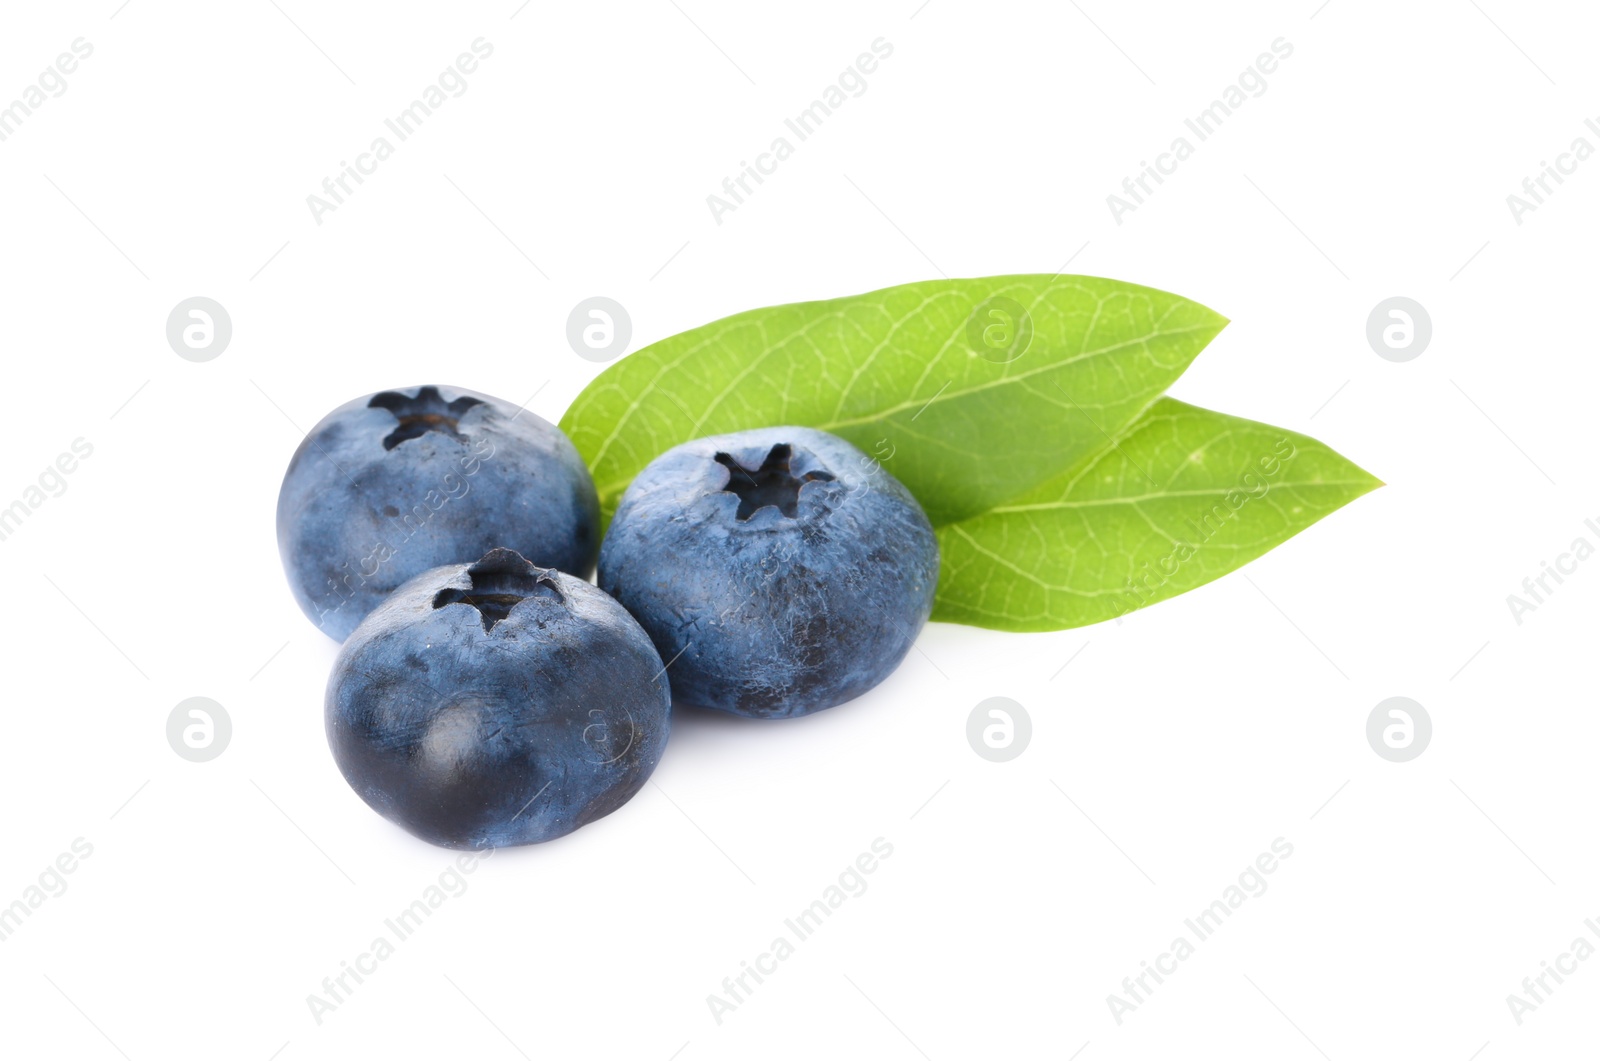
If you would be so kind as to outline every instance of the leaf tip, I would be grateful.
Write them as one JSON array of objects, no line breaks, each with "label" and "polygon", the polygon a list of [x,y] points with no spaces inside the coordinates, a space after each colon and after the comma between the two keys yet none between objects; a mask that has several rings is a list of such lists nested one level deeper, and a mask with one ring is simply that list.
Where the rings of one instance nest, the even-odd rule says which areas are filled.
[{"label": "leaf tip", "polygon": [[1231,319],[1208,306],[1200,303],[1192,303],[1198,310],[1201,318],[1199,330],[1204,333],[1200,345],[1202,349],[1206,346],[1231,324]]}]

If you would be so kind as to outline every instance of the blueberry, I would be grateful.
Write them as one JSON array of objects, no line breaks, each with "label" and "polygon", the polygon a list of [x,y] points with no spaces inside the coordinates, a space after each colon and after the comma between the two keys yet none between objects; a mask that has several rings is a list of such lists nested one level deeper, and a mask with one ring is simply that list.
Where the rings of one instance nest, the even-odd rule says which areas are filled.
[{"label": "blueberry", "polygon": [[639,620],[665,661],[675,701],[761,718],[795,717],[840,704],[877,685],[900,663],[930,613],[939,566],[937,542],[928,519],[910,493],[879,464],[840,438],[809,428],[777,427],[702,439],[672,448],[647,466],[626,490],[601,548],[598,582]]},{"label": "blueberry", "polygon": [[662,753],[669,731],[670,697],[661,659],[642,629],[614,600],[586,581],[534,565],[510,549],[495,549],[475,563],[440,567],[408,581],[365,619],[340,649],[324,701],[326,730],[333,756],[347,781],[372,808],[424,840],[446,847],[468,849],[538,843],[564,835],[617,809],[644,785]]},{"label": "blueberry", "polygon": [[279,494],[277,520],[279,548],[295,597],[303,611],[329,635],[342,641],[381,600],[407,579],[440,565],[468,562],[495,547],[514,548],[532,561],[587,578],[593,571],[599,542],[597,497],[589,473],[571,442],[554,425],[498,399],[460,388],[424,386],[369,395],[341,406],[318,423],[293,455]]}]

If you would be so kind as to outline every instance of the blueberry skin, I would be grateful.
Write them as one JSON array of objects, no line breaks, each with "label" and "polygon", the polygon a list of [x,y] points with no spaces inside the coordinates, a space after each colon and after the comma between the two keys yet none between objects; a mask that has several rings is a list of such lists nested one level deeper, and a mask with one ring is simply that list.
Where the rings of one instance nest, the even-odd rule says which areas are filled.
[{"label": "blueberry skin", "polygon": [[534,414],[487,395],[461,388],[426,386],[376,393],[347,403],[322,418],[294,453],[280,489],[277,511],[278,546],[294,596],[305,614],[332,638],[342,641],[379,602],[407,579],[441,565],[468,562],[497,547],[513,548],[535,562],[587,578],[593,572],[599,541],[598,501],[590,474],[573,445],[559,429]]},{"label": "blueberry skin", "polygon": [[675,701],[758,718],[795,717],[838,705],[876,686],[900,663],[930,613],[940,564],[933,528],[912,495],[877,462],[835,435],[804,427],[775,427],[701,439],[672,448],[647,466],[626,490],[601,547],[598,580],[646,629],[665,661]]},{"label": "blueberry skin", "polygon": [[368,616],[340,649],[326,692],[325,723],[330,749],[345,779],[369,806],[423,840],[448,848],[481,849],[543,842],[564,835],[617,809],[645,785],[668,738],[671,700],[660,657],[643,631],[618,603],[588,582],[531,564],[511,550],[493,550],[478,563],[444,566],[411,579]]}]

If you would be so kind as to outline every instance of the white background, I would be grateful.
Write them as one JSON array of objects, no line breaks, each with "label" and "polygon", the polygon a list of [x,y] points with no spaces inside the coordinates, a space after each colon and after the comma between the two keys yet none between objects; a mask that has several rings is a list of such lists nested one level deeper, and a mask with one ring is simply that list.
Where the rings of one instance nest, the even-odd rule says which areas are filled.
[{"label": "white background", "polygon": [[[1592,475],[1597,161],[1587,162],[1518,226],[1505,199],[1600,116],[1593,52],[1598,19],[1585,5],[1341,0],[1220,5],[918,1],[776,5],[687,0],[603,5],[214,3],[11,4],[0,32],[0,102],[11,99],[81,36],[95,52],[0,148],[7,412],[0,505],[11,503],[80,436],[93,453],[0,549],[8,689],[0,904],[16,899],[79,836],[94,852],[0,949],[6,1055],[99,1058],[579,1057],[1058,1057],[1491,1058],[1573,1056],[1600,1005],[1600,961],[1588,961],[1518,1026],[1505,1000],[1600,917],[1593,636],[1600,561],[1584,565],[1519,626],[1505,600],[1600,516]],[[606,294],[629,309],[636,347],[734,311],[927,278],[1061,270],[1128,279],[1193,297],[1234,320],[1172,391],[1182,399],[1313,434],[1389,483],[1232,576],[1111,625],[1032,636],[932,624],[898,673],[858,703],[796,723],[680,718],[654,783],[615,815],[556,843],[498,854],[320,1025],[306,1003],[453,861],[373,815],[338,776],[323,739],[321,692],[335,649],[294,607],[275,554],[274,496],[302,429],[351,396],[431,380],[496,393],[553,421],[599,368],[568,349],[564,321],[580,298]],[[479,36],[495,51],[454,97],[319,226],[305,201]],[[869,884],[719,1025],[706,1002],[878,836],[894,845]],[[854,97],[719,226],[705,202],[879,36],[895,50]],[[1295,49],[1254,97],[1119,226],[1105,201],[1280,36]],[[1106,1003],[1279,836],[1294,845],[1269,884],[1119,1025]],[[1404,365],[1378,358],[1363,336],[1369,310],[1392,294],[1418,299],[1433,317],[1432,345]],[[166,744],[166,716],[188,696],[214,697],[233,718],[232,744],[212,763],[184,762]],[[1032,744],[1012,763],[985,762],[966,743],[967,714],[988,696],[1011,696],[1032,715]],[[181,361],[164,338],[168,311],[199,294],[231,312],[233,343],[210,363]],[[1395,694],[1425,705],[1435,737],[1414,762],[1387,763],[1365,741],[1368,712]]]}]

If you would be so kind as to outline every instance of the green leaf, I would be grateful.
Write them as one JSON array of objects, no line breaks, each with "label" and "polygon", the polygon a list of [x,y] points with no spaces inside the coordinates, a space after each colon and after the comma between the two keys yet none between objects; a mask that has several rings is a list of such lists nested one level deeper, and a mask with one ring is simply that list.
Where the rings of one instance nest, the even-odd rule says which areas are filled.
[{"label": "green leaf", "polygon": [[608,368],[581,393],[560,423],[594,473],[606,523],[627,485],[648,462],[675,444],[712,434],[788,423],[836,432],[879,460],[914,493],[936,525],[988,511],[1086,458],[1163,393],[1227,320],[1185,298],[1137,285],[1092,277],[1027,275],[914,283],[847,298],[768,307],[729,317],[644,347]]},{"label": "green leaf", "polygon": [[1102,621],[1195,588],[1239,567],[1382,483],[1321,443],[1300,434],[1163,398],[1099,451],[1038,488],[982,514],[938,529],[942,563],[933,619],[1015,631],[1054,630]]}]

